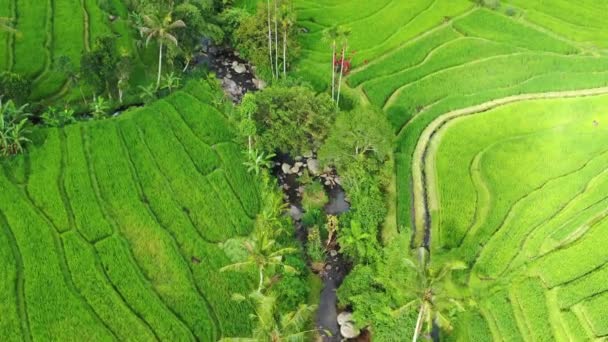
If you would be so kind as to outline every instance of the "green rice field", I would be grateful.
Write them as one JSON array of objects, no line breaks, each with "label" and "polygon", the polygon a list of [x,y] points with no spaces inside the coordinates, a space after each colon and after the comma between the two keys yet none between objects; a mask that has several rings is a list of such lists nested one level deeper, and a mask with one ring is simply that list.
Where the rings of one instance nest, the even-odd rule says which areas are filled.
[{"label": "green rice field", "polygon": [[308,29],[303,38],[302,58],[296,69],[301,78],[312,79],[317,89],[327,89],[331,79],[331,46],[322,39],[324,30],[336,24],[351,28],[348,46],[353,67],[345,82],[349,95],[383,109],[394,127],[396,142],[397,222],[401,233],[414,233],[413,246],[428,243],[435,260],[458,259],[467,262],[469,269],[462,279],[477,307],[461,315],[451,339],[467,341],[601,340],[608,337],[606,308],[608,303],[608,255],[603,247],[606,222],[605,184],[608,167],[608,97],[608,54],[607,45],[608,23],[597,13],[607,13],[608,3],[598,0],[504,1],[494,10],[465,0],[367,1],[301,1],[297,1],[299,23]]},{"label": "green rice field", "polygon": [[17,35],[0,32],[0,71],[9,71],[23,75],[34,82],[30,101],[42,100],[52,103],[59,101],[77,101],[80,95],[77,89],[71,88],[65,74],[57,70],[57,62],[61,56],[69,58],[76,68],[79,69],[81,53],[91,49],[97,38],[110,35],[117,35],[120,50],[133,55],[135,61],[134,70],[134,80],[141,83],[146,79],[145,68],[136,49],[135,37],[127,20],[128,14],[126,6],[119,0],[105,1],[113,7],[114,20],[110,21],[110,14],[102,10],[97,0],[0,0],[0,16],[14,18],[14,28],[18,31]]},{"label": "green rice field", "polygon": [[27,155],[4,162],[0,178],[0,223],[1,297],[0,341],[104,341],[117,340],[214,341],[223,336],[241,336],[251,331],[250,306],[230,301],[232,293],[246,291],[253,286],[254,276],[247,273],[220,273],[218,269],[232,262],[222,248],[224,241],[250,234],[254,217],[260,208],[258,189],[243,165],[241,150],[234,142],[235,132],[222,113],[210,105],[210,87],[201,83],[189,83],[185,89],[141,109],[135,109],[112,120],[85,122],[60,129],[55,128],[38,130],[32,147]]}]

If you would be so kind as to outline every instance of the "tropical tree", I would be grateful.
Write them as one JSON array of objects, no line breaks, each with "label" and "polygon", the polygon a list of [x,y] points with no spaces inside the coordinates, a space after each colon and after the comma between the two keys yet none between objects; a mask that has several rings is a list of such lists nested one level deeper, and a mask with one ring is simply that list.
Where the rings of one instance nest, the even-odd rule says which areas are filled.
[{"label": "tropical tree", "polygon": [[174,44],[177,48],[178,44],[177,38],[171,33],[176,29],[186,27],[186,24],[181,20],[173,21],[170,12],[163,17],[144,15],[142,17],[144,24],[139,30],[141,35],[146,37],[146,47],[152,39],[156,40],[159,46],[158,71],[156,87],[158,88],[160,85],[162,69],[163,51],[164,44]]},{"label": "tropical tree", "polygon": [[179,87],[181,82],[181,78],[173,73],[172,71],[170,74],[163,76],[163,84],[161,88],[162,89],[167,89],[171,94],[174,89]]},{"label": "tropical tree", "polygon": [[94,96],[93,101],[90,106],[93,117],[97,119],[103,118],[107,113],[107,111],[109,108],[109,104],[103,97],[99,96]]},{"label": "tropical tree", "polygon": [[3,103],[0,98],[0,155],[8,156],[20,153],[24,150],[24,145],[31,141],[27,136],[30,132],[25,128],[28,122],[28,118],[31,114],[26,111],[27,104],[20,107],[17,107],[12,100]]},{"label": "tropical tree", "polygon": [[273,79],[274,78],[276,77],[274,68],[273,67],[272,45],[272,38],[271,17],[271,11],[270,0],[267,0],[267,15],[268,37],[268,46],[270,66],[270,67]]},{"label": "tropical tree", "polygon": [[230,271],[244,271],[249,268],[253,267],[257,268],[259,277],[257,292],[263,292],[265,277],[268,272],[274,271],[278,268],[282,268],[287,272],[296,273],[294,268],[284,263],[284,256],[298,251],[294,248],[280,248],[274,238],[273,229],[266,229],[266,227],[257,226],[252,237],[243,243],[248,255],[246,260],[226,266],[220,269],[221,272]]},{"label": "tropical tree", "polygon": [[287,56],[288,42],[288,38],[289,32],[291,28],[295,22],[295,13],[287,3],[283,3],[281,7],[281,24],[283,32],[282,31],[283,37],[283,74],[285,78],[287,74],[287,67],[288,61]]},{"label": "tropical tree", "polygon": [[151,102],[155,100],[157,97],[157,89],[155,85],[156,84],[150,84],[147,86],[139,86],[140,91],[140,95],[139,96],[146,104]]},{"label": "tropical tree", "polygon": [[275,71],[277,78],[279,77],[278,56],[279,52],[278,35],[279,37],[278,24],[278,0],[273,0],[274,4],[274,24],[275,32],[274,30],[275,38]]},{"label": "tropical tree", "polygon": [[310,305],[302,304],[294,311],[282,315],[278,313],[277,304],[277,298],[271,295],[265,295],[259,292],[254,291],[247,298],[241,295],[236,295],[232,297],[237,301],[250,300],[254,309],[254,317],[256,321],[256,325],[250,338],[224,338],[219,341],[224,342],[304,342],[316,329],[310,330],[305,328],[316,309],[316,305]]},{"label": "tropical tree", "polygon": [[331,69],[332,79],[331,83],[332,101],[335,99],[335,82],[336,70],[335,72],[336,66],[336,44],[338,37],[339,30],[337,26],[332,26],[324,31],[323,36],[323,40],[331,45],[332,49],[332,58]]},{"label": "tropical tree", "polygon": [[444,263],[438,268],[432,268],[429,264],[428,252],[426,248],[420,247],[417,251],[416,256],[405,259],[405,263],[415,274],[415,278],[413,284],[409,284],[405,287],[413,299],[393,312],[399,314],[406,310],[410,310],[414,308],[418,307],[418,315],[412,340],[413,342],[417,341],[424,327],[426,333],[429,337],[434,325],[443,330],[451,331],[452,327],[448,312],[454,309],[460,310],[464,310],[464,306],[455,298],[451,296],[446,290],[446,285],[450,278],[451,273],[456,270],[462,270],[467,268],[465,263],[458,261],[449,261]]},{"label": "tropical tree", "polygon": [[67,78],[68,82],[73,86],[78,85],[80,93],[84,103],[86,104],[88,103],[82,89],[82,85],[80,83],[80,75],[73,61],[69,57],[64,55],[59,57],[57,61],[57,66],[58,71],[62,72]]},{"label": "tropical tree", "polygon": [[341,42],[341,52],[340,67],[338,85],[338,89],[336,97],[336,106],[339,107],[339,105],[341,90],[342,80],[344,72],[345,59],[346,53],[348,49],[348,39],[350,35],[351,31],[349,28],[344,27],[340,27],[338,31],[338,36]]},{"label": "tropical tree", "polygon": [[249,172],[253,173],[258,176],[263,169],[269,169],[272,164],[272,158],[274,158],[276,154],[272,153],[267,154],[262,151],[258,151],[257,149],[246,151],[247,155],[247,161],[243,163],[247,168]]}]

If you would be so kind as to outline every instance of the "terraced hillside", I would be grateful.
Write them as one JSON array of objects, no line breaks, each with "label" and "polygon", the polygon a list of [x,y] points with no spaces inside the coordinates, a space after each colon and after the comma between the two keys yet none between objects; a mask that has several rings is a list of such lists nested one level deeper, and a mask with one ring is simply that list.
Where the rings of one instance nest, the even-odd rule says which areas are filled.
[{"label": "terraced hillside", "polygon": [[27,156],[4,164],[0,177],[0,226],[3,232],[0,236],[0,312],[0,341],[40,340],[155,340],[179,341],[190,340],[213,341],[222,336],[240,336],[250,331],[249,307],[230,301],[233,292],[246,292],[252,285],[252,275],[237,273],[219,273],[218,269],[232,262],[222,249],[222,242],[249,233],[260,204],[256,186],[244,168],[239,148],[232,141],[234,133],[222,113],[210,105],[210,89],[202,84],[190,83],[186,89],[144,108],[134,110],[116,119],[76,124],[62,129],[41,130]]},{"label": "terraced hillside", "polygon": [[[296,70],[302,77],[327,81],[317,83],[318,88],[327,87],[331,78],[331,47],[322,38],[324,29],[333,25],[344,25],[352,30],[348,43],[353,63],[353,70],[346,83],[361,93],[364,100],[384,108],[398,135],[399,225],[411,226],[410,204],[411,172],[411,157],[418,139],[424,128],[440,115],[447,112],[518,94],[603,87],[608,84],[608,62],[603,45],[596,43],[594,32],[608,29],[596,19],[587,23],[585,19],[608,10],[608,3],[597,0],[586,0],[575,4],[566,0],[553,1],[551,6],[541,6],[542,1],[527,2],[525,7],[515,7],[521,2],[513,1],[514,5],[504,4],[498,11],[477,7],[469,0],[363,1],[313,1],[299,0],[297,4],[300,23],[311,31],[304,35],[303,57]],[[576,32],[558,25],[559,29],[551,30],[555,26],[536,18],[534,14],[546,8],[558,18],[576,18],[578,24]],[[540,3],[536,7],[528,3]]]},{"label": "terraced hillside", "polygon": [[[109,35],[116,35],[120,38],[118,44],[122,50],[136,54],[135,44],[127,19],[128,15],[126,6],[119,0],[111,0],[107,2],[117,16],[115,20],[110,21],[109,14],[103,11],[96,0],[0,0],[0,16],[14,18],[15,27],[19,32],[18,36],[0,31],[0,71],[7,70],[21,74],[33,80],[34,86],[31,97],[31,101],[64,98],[69,100],[80,95],[73,89],[74,94],[70,94],[66,76],[57,70],[57,60],[63,56],[68,57],[76,67],[79,67],[80,59],[82,52],[90,49],[98,37]],[[145,76],[143,64],[136,62],[134,73],[137,80]],[[139,61],[139,57],[135,56],[134,60]]]},{"label": "terraced hillside", "polygon": [[[598,97],[525,101],[500,107],[487,112],[470,115],[444,117],[431,142],[425,165],[432,226],[432,245],[435,256],[465,260],[472,268],[467,282],[486,323],[459,322],[464,326],[489,328],[495,340],[576,340],[608,337],[608,322],[605,314],[608,301],[608,286],[606,268],[608,251],[600,246],[606,244],[608,172],[608,131],[608,96]],[[480,331],[468,331],[476,336],[484,336]]]},{"label": "terraced hillside", "polygon": [[[304,36],[303,56],[296,71],[305,78],[324,80],[315,83],[319,89],[327,88],[331,78],[331,46],[321,39],[324,29],[337,24],[351,28],[348,46],[354,67],[345,84],[364,101],[383,108],[393,125],[397,138],[398,225],[404,233],[414,226],[414,244],[430,244],[435,260],[453,257],[467,261],[472,269],[465,281],[480,307],[465,314],[454,337],[464,340],[581,340],[607,337],[605,307],[608,276],[605,271],[606,256],[601,247],[605,210],[603,180],[608,165],[604,153],[607,147],[606,118],[608,83],[607,24],[599,14],[608,11],[608,3],[599,0],[505,1],[495,10],[478,6],[467,0],[365,1],[326,0],[322,1],[298,0],[300,24],[309,29]],[[451,121],[449,117],[485,113]]]}]

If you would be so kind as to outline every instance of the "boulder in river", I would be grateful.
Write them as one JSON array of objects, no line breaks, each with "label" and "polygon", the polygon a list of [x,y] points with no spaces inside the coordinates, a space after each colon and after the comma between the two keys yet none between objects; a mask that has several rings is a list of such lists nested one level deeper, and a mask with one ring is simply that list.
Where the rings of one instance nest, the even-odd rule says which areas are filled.
[{"label": "boulder in river", "polygon": [[289,164],[285,163],[284,162],[281,166],[282,172],[285,174],[291,174],[291,166]]},{"label": "boulder in river", "polygon": [[337,321],[339,325],[343,325],[348,322],[352,322],[353,313],[346,311],[342,311],[337,317]]},{"label": "boulder in river", "polygon": [[265,88],[266,87],[266,83],[262,80],[254,78],[253,81],[253,83],[257,89],[261,90]]},{"label": "boulder in river", "polygon": [[236,61],[232,63],[232,68],[236,73],[241,74],[245,72],[246,72],[247,69],[245,65],[237,62]]},{"label": "boulder in river", "polygon": [[316,159],[310,159],[307,161],[307,165],[308,169],[313,176],[318,176],[320,172],[320,164],[318,160]]},{"label": "boulder in river", "polygon": [[360,331],[352,322],[347,322],[339,328],[342,336],[347,339],[351,339],[355,338],[359,336],[361,332]]}]

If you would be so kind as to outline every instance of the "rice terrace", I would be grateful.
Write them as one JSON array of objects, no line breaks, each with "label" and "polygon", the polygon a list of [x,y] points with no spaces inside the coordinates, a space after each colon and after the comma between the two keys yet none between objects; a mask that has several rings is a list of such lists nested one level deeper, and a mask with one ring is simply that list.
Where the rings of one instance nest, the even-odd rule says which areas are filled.
[{"label": "rice terrace", "polygon": [[608,341],[608,2],[599,0],[0,0],[0,341],[382,341]]}]

